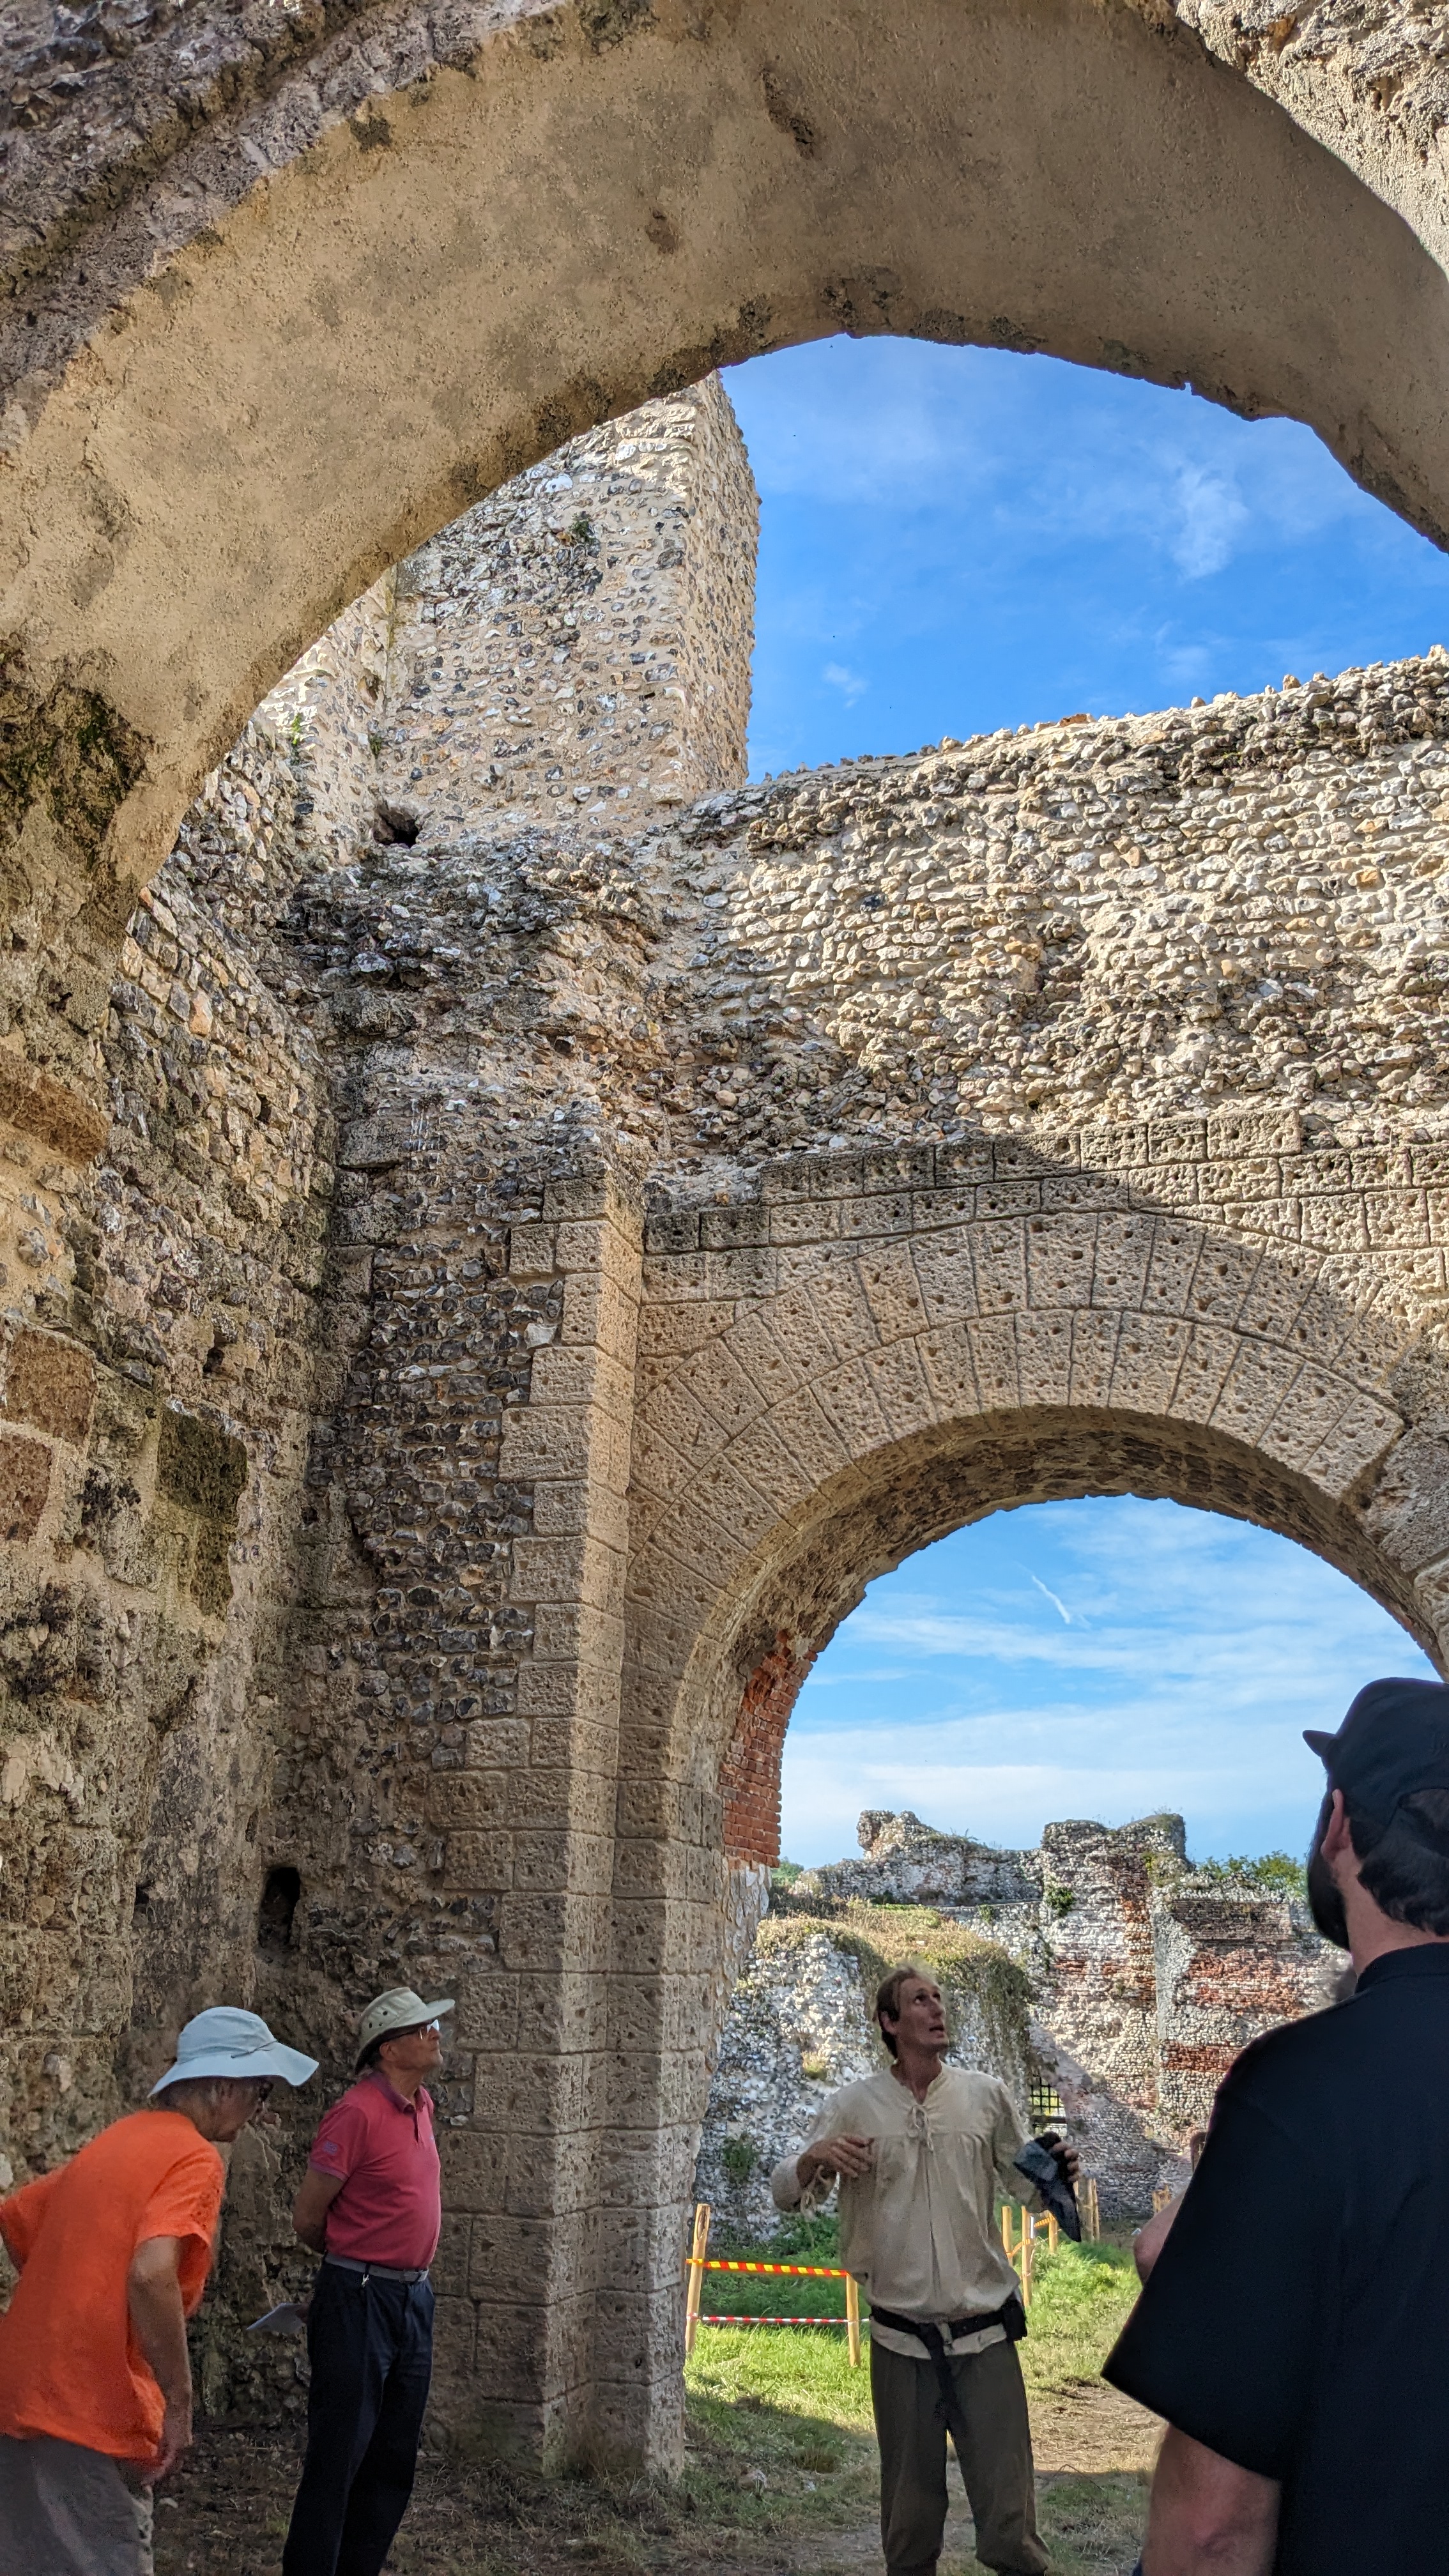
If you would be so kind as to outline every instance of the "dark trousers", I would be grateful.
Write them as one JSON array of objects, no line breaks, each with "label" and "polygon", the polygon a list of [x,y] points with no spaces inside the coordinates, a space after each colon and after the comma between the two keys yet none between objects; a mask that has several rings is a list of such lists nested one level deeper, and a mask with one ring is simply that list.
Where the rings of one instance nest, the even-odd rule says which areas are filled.
[{"label": "dark trousers", "polygon": [[318,2274],[307,2326],[311,2374],[306,2455],[282,2560],[283,2576],[379,2576],[410,2497],[431,2371],[434,2296],[427,2282],[412,2284],[373,2275],[367,2279],[324,2263]]},{"label": "dark trousers", "polygon": [[[960,2465],[976,2529],[975,2554],[984,2566],[1016,2576],[1043,2576],[1048,2560],[1036,2526],[1033,2467],[1026,2396],[1015,2344],[1005,2341],[952,2359],[950,2365],[965,2436]],[[881,2542],[889,2576],[935,2576],[948,2510],[946,2414],[933,2363],[900,2355],[871,2341],[872,2398],[881,2457]]]}]

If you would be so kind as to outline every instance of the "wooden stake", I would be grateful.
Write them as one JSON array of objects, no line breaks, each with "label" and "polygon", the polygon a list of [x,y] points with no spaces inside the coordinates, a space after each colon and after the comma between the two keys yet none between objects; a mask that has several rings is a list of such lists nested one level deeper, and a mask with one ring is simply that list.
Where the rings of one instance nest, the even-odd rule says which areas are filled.
[{"label": "wooden stake", "polygon": [[850,2366],[858,2369],[861,2359],[861,2332],[859,2286],[854,2276],[847,2274],[845,2289],[848,2349]]},{"label": "wooden stake", "polygon": [[1100,2215],[1098,2185],[1095,2177],[1085,2177],[1081,2185],[1079,2194],[1082,2212],[1084,2239],[1091,2242],[1100,2241]]},{"label": "wooden stake", "polygon": [[702,2298],[703,2268],[707,2256],[712,2212],[709,2204],[697,2204],[694,2216],[692,2250],[687,2262],[687,2278],[685,2336],[685,2353],[687,2358],[694,2350]]}]

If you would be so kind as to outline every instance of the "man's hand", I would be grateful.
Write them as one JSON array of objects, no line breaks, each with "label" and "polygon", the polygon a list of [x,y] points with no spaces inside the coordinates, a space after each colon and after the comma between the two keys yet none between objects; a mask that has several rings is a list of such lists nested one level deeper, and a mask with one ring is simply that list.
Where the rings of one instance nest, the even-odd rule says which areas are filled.
[{"label": "man's hand", "polygon": [[1080,2157],[1076,2147],[1062,2140],[1058,2133],[1050,2130],[1041,2134],[1035,2143],[1045,2148],[1053,2157],[1065,2180],[1075,2189],[1079,2175]]},{"label": "man's hand", "polygon": [[873,2144],[869,2139],[849,2134],[822,2140],[803,2151],[797,2162],[797,2175],[802,2192],[821,2174],[850,2178],[861,2178],[870,2170],[873,2158]]},{"label": "man's hand", "polygon": [[342,2188],[345,2177],[325,2174],[309,2167],[294,2202],[293,2211],[293,2230],[302,2243],[318,2253],[325,2251],[327,2214],[333,2201]]},{"label": "man's hand", "polygon": [[1169,2425],[1156,2463],[1142,2563],[1143,2576],[1268,2576],[1275,2556],[1280,2492],[1278,2484],[1232,2463]]},{"label": "man's hand", "polygon": [[160,2388],[165,2406],[161,2439],[156,2457],[146,2470],[144,2483],[150,2485],[163,2476],[192,2441],[192,2393],[184,2311],[179,2280],[180,2239],[173,2237],[146,2238],[135,2250],[127,2276],[128,2309],[135,2336]]},{"label": "man's hand", "polygon": [[167,2402],[157,2455],[146,2471],[141,2482],[148,2487],[159,2483],[193,2441],[192,2403],[189,2393],[185,2399],[175,2404]]}]

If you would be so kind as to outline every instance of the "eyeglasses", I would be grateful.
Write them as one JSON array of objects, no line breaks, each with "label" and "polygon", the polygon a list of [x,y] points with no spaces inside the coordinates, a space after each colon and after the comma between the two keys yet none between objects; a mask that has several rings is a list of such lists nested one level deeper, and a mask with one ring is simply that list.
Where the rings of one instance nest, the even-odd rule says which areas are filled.
[{"label": "eyeglasses", "polygon": [[440,2033],[441,2023],[436,2017],[425,2022],[408,2026],[389,2035],[393,2037],[405,2037],[427,2035]]}]

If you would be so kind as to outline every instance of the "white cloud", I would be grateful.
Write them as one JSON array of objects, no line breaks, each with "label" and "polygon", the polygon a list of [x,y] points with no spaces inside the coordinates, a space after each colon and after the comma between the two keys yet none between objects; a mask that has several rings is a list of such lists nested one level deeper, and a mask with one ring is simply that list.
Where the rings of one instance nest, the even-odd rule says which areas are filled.
[{"label": "white cloud", "polygon": [[1251,524],[1251,514],[1238,491],[1235,478],[1194,463],[1178,468],[1175,478],[1176,533],[1169,546],[1174,560],[1189,578],[1200,578],[1223,569]]},{"label": "white cloud", "polygon": [[868,690],[869,681],[841,664],[830,662],[823,667],[822,676],[826,683],[840,691],[848,704],[853,704]]}]

